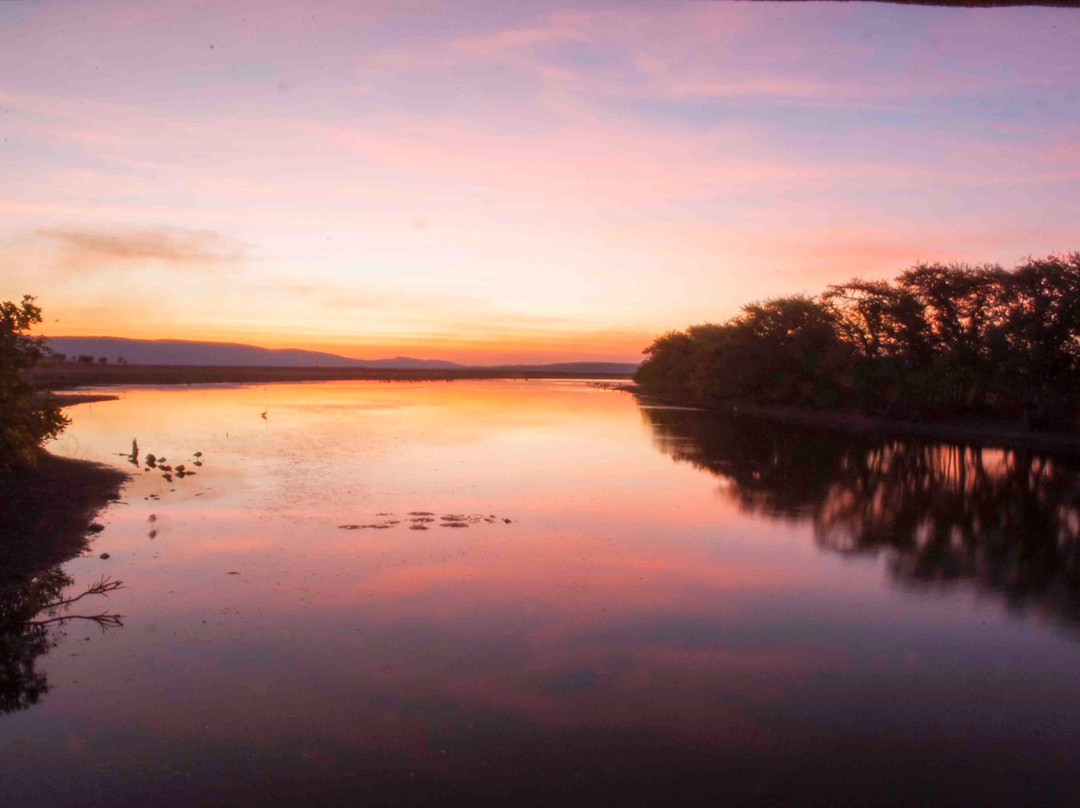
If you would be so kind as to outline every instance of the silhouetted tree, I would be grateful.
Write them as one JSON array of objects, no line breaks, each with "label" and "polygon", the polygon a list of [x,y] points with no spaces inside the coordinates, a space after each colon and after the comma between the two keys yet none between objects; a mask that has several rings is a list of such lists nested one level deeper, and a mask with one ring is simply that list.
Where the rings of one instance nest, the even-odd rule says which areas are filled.
[{"label": "silhouetted tree", "polygon": [[690,333],[670,332],[659,337],[643,352],[648,356],[640,367],[635,378],[638,383],[661,395],[684,398],[701,404],[701,391],[697,390],[692,377],[701,375],[704,371],[701,360],[697,355],[699,348],[698,340],[693,335],[694,330],[709,329],[709,325],[689,328]]},{"label": "silhouetted tree", "polygon": [[1021,402],[1025,417],[1034,426],[1060,426],[1072,423],[1077,411],[1077,394],[1080,389],[1080,252],[1063,258],[1055,257],[1024,262],[1011,276],[1009,286],[1009,303],[1006,318],[1004,377],[1012,381],[1012,389]]},{"label": "silhouetted tree", "polygon": [[844,403],[844,374],[853,357],[848,347],[838,338],[835,314],[819,301],[800,295],[746,305],[735,322],[736,340],[732,350],[727,351],[719,371],[730,381],[735,396],[780,405],[831,406]]},{"label": "silhouetted tree", "polygon": [[836,406],[844,396],[844,375],[852,357],[849,349],[838,338],[832,311],[814,299],[796,296],[747,305],[741,315],[721,325],[702,325],[664,335],[645,351],[649,355],[635,377],[638,383],[658,394],[683,399],[698,405],[714,405],[731,400],[752,400],[785,405]]},{"label": "silhouetted tree", "polygon": [[1021,419],[1034,428],[1071,428],[1080,412],[1080,252],[1065,256],[1029,260],[1010,271],[994,266],[922,264],[901,273],[894,282],[857,280],[829,287],[819,298],[787,297],[744,306],[741,314],[721,324],[693,325],[684,332],[670,332],[654,342],[635,378],[644,389],[662,397],[710,407],[726,402],[822,407],[857,406],[869,414],[901,419],[929,419],[976,415]]},{"label": "silhouetted tree", "polygon": [[46,352],[43,340],[29,336],[31,326],[41,322],[41,309],[33,304],[34,297],[25,296],[20,303],[6,302],[0,303],[0,474],[10,472],[17,467],[35,465],[40,443],[59,434],[68,422],[56,404],[47,399],[35,399],[33,392],[23,377],[24,373],[44,357]]}]

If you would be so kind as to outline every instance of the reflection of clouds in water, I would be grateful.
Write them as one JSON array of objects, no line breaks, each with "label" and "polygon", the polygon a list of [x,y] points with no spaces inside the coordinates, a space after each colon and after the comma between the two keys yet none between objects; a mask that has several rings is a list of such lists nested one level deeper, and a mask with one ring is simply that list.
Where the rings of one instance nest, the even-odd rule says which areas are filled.
[{"label": "reflection of clouds in water", "polygon": [[657,447],[678,461],[688,462],[725,480],[724,492],[748,512],[812,523],[818,545],[840,554],[890,551],[889,568],[897,580],[908,584],[964,580],[1004,596],[1010,606],[1040,606],[1071,619],[1080,614],[1080,477],[1072,463],[1027,451],[849,435],[745,418],[737,419],[650,408],[642,415],[653,428]]}]

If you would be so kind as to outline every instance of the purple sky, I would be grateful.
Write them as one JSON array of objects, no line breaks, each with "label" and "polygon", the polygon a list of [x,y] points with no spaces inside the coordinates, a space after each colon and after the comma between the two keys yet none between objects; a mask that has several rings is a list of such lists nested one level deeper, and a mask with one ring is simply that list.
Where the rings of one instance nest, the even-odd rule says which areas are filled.
[{"label": "purple sky", "polygon": [[1015,262],[1025,256],[1080,249],[1080,11],[1025,8],[976,10],[845,3],[576,3],[327,3],[286,10],[257,3],[108,4],[15,1],[0,6],[0,300],[35,293],[49,318],[47,333],[215,339],[323,349],[372,358],[403,353],[468,361],[528,361],[594,358],[635,360],[655,333],[725,317],[753,298],[818,290],[855,275],[884,278],[918,261]]}]

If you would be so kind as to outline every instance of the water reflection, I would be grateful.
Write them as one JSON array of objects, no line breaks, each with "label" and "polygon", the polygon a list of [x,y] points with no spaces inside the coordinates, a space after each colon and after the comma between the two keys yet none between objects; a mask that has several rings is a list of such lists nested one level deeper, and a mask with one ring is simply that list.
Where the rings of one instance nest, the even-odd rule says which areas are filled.
[{"label": "water reflection", "polygon": [[75,581],[60,567],[55,567],[37,575],[24,585],[0,590],[0,715],[21,711],[35,705],[49,689],[46,675],[37,670],[38,659],[59,643],[64,626],[74,621],[91,623],[103,630],[122,626],[122,616],[104,611],[77,615],[70,612],[73,605],[87,597],[102,596],[123,587],[122,582],[103,578],[77,595],[67,591]]},{"label": "water reflection", "polygon": [[[401,385],[366,383],[134,391],[82,411],[58,449],[118,464],[137,435],[143,467],[151,451],[191,467],[205,453],[196,478],[173,483],[154,467],[134,473],[119,502],[102,515],[94,552],[64,566],[81,583],[106,570],[130,583],[107,603],[133,619],[89,645],[77,631],[37,663],[55,687],[38,707],[0,720],[0,780],[9,803],[82,805],[89,786],[115,804],[194,805],[516,804],[569,805],[643,804],[819,804],[924,804],[1061,803],[1076,793],[1080,740],[1080,704],[1074,692],[1080,645],[1029,620],[1002,619],[1001,598],[973,598],[970,586],[913,598],[882,577],[880,564],[841,560],[879,547],[896,559],[918,557],[899,534],[901,507],[943,509],[917,500],[920,484],[938,497],[986,486],[970,467],[963,486],[938,481],[946,457],[874,443],[860,449],[820,432],[749,428],[705,430],[700,417],[658,413],[649,428],[629,395],[577,385],[507,382]],[[980,473],[1004,483],[1012,456],[983,452]],[[466,516],[464,529],[409,530],[445,515]],[[674,463],[650,444],[654,432],[665,449],[710,470]],[[879,492],[877,505],[844,499],[869,491]],[[88,597],[63,614],[92,612]]]},{"label": "water reflection", "polygon": [[889,567],[896,580],[910,586],[963,580],[1003,596],[1012,608],[1041,608],[1080,624],[1080,478],[1076,464],[1027,451],[844,434],[757,420],[662,408],[641,409],[653,429],[656,446],[679,462],[688,462],[725,480],[724,491],[746,512],[813,523],[815,541],[828,551],[844,554],[890,551]]}]

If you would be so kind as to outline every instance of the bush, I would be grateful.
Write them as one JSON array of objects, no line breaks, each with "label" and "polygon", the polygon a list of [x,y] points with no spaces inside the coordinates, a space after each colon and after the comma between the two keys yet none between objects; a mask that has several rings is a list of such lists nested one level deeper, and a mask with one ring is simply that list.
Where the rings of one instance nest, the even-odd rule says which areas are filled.
[{"label": "bush", "polygon": [[40,446],[44,441],[58,435],[69,422],[54,403],[36,401],[31,388],[23,379],[24,372],[46,356],[47,350],[42,339],[29,337],[30,326],[42,322],[41,309],[33,304],[34,297],[25,296],[20,303],[0,302],[0,474],[5,474],[19,468],[35,465]]},{"label": "bush", "polygon": [[741,314],[721,324],[700,325],[661,336],[644,352],[648,355],[634,378],[644,389],[663,397],[707,407],[730,403],[831,408],[854,406],[869,414],[896,419],[1005,418],[1039,429],[1072,429],[1080,418],[1080,253],[1027,260],[1009,271],[997,266],[922,264],[901,273],[895,281],[855,280],[831,287],[816,298],[797,296],[744,305]]}]

